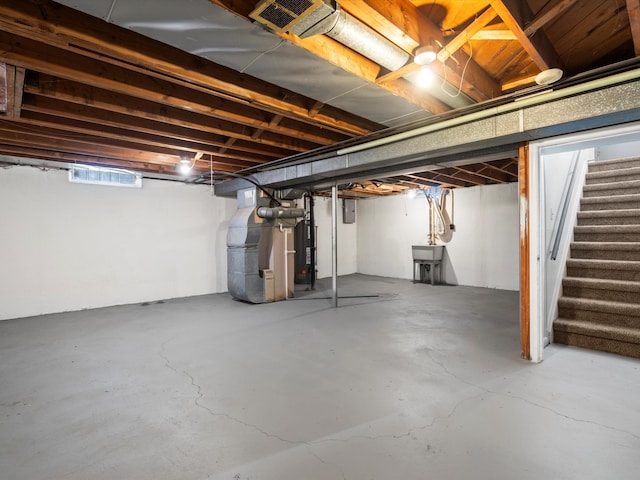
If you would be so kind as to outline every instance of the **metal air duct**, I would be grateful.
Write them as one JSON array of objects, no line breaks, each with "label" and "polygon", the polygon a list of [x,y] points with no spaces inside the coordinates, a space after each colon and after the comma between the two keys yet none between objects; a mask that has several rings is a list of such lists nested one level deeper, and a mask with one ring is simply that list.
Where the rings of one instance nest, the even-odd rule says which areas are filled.
[{"label": "metal air duct", "polygon": [[389,70],[396,71],[408,62],[410,55],[352,16],[343,11],[337,3],[331,0],[314,1],[306,0],[262,0],[250,14],[253,19],[272,30],[280,32],[290,32],[302,38],[306,38],[323,33]]},{"label": "metal air duct", "polygon": [[267,207],[259,207],[257,210],[258,217],[263,218],[269,219],[280,218],[303,218],[305,213],[303,208],[295,208],[275,207],[271,208]]}]

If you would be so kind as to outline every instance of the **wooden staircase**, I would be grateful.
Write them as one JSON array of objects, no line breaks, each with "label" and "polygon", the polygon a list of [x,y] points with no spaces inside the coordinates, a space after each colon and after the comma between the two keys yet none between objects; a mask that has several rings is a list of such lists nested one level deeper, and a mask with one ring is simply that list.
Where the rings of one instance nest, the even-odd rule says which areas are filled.
[{"label": "wooden staircase", "polygon": [[554,342],[640,358],[640,158],[608,161],[598,161],[590,163],[583,192],[577,224],[566,267],[566,276],[563,281],[563,294],[559,300],[559,317],[554,323]]}]

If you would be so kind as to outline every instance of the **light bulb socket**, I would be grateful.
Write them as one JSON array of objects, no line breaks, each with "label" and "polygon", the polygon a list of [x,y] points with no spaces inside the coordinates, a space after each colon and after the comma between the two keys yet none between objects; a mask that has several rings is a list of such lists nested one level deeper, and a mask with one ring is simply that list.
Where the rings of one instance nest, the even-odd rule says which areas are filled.
[{"label": "light bulb socket", "polygon": [[414,55],[414,62],[419,65],[427,65],[435,61],[437,57],[437,53],[432,45],[426,45],[416,49]]}]

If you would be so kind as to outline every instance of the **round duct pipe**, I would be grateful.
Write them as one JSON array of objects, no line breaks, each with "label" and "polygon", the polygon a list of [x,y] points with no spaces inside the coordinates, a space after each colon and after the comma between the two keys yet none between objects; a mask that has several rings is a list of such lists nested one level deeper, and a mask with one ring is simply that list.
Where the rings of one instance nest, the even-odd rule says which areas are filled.
[{"label": "round duct pipe", "polygon": [[266,207],[259,207],[257,211],[258,217],[263,218],[269,219],[280,218],[300,218],[304,216],[305,212],[303,208],[292,208],[276,207],[272,208]]},{"label": "round duct pipe", "polygon": [[317,10],[318,14],[309,17],[290,30],[301,38],[307,38],[315,35],[324,34],[330,37],[391,71],[395,71],[405,65],[410,58],[409,54],[352,16],[342,10],[339,4],[331,0],[324,0],[322,6]]},{"label": "round duct pipe", "polygon": [[410,57],[408,53],[396,46],[373,30],[345,12],[340,9],[338,4],[336,22],[330,30],[326,32],[326,35],[336,40],[391,71],[397,70],[406,64]]}]

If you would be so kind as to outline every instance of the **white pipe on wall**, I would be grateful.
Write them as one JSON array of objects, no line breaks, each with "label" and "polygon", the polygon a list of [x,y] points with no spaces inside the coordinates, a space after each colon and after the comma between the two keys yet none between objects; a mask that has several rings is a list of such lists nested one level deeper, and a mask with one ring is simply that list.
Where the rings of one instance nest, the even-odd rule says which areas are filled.
[{"label": "white pipe on wall", "polygon": [[337,186],[335,183],[332,187],[332,202],[331,206],[332,210],[332,219],[331,217],[332,225],[332,306],[337,309],[338,303],[337,280],[337,266],[338,262],[337,253],[337,202]]}]

